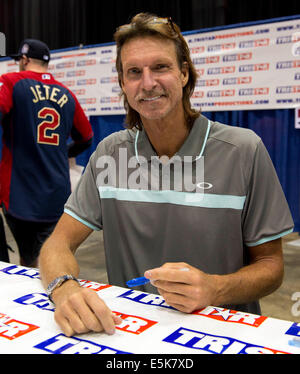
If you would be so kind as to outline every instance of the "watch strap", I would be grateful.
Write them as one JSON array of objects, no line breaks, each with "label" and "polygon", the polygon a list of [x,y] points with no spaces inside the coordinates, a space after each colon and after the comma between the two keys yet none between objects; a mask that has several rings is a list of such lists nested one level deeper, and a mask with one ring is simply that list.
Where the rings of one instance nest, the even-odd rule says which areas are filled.
[{"label": "watch strap", "polygon": [[52,303],[54,303],[51,296],[54,290],[61,286],[64,283],[69,280],[74,280],[79,283],[79,280],[72,275],[70,274],[65,274],[65,275],[57,277],[49,284],[46,290],[46,293]]}]

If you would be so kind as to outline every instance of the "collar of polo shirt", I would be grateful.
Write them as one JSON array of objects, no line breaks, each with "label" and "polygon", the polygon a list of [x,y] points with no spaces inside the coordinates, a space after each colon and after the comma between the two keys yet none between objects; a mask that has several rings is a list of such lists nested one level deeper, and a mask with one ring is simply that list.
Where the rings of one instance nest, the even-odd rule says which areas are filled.
[{"label": "collar of polo shirt", "polygon": [[[176,154],[176,156],[180,156],[183,161],[184,156],[191,156],[193,161],[197,160],[203,155],[205,147],[208,137],[211,125],[210,121],[203,116],[201,114],[195,121],[193,126],[188,136],[181,147]],[[146,158],[147,162],[151,161],[151,157],[155,157],[158,158],[158,156],[151,144],[147,135],[145,131],[141,131],[137,130],[135,138],[135,153],[137,160],[141,164]]]}]

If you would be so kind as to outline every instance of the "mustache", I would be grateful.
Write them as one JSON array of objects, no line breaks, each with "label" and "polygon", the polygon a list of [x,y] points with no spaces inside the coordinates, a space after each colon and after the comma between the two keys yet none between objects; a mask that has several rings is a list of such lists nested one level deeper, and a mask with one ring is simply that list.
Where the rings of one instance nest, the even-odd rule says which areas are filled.
[{"label": "mustache", "polygon": [[141,93],[136,96],[135,99],[136,101],[140,101],[145,99],[149,99],[155,97],[162,96],[166,96],[166,93],[163,91],[150,91],[146,93]]}]

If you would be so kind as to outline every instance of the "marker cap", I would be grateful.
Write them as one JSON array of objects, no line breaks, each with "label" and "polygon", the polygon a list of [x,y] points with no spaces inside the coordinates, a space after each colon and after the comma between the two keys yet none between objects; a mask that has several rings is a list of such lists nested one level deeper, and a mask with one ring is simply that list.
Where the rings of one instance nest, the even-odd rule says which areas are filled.
[{"label": "marker cap", "polygon": [[131,287],[143,285],[151,281],[149,280],[151,279],[148,279],[144,277],[138,277],[140,278],[135,278],[126,282],[126,285],[129,287]]}]

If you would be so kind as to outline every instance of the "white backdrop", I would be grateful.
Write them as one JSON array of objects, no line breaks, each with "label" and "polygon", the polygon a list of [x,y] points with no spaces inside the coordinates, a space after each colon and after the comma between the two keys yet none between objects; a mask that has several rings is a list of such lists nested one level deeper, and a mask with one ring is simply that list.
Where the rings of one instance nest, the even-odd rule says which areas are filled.
[{"label": "white backdrop", "polygon": [[[249,26],[229,28],[206,32],[202,31],[183,33],[191,49],[191,55],[199,75],[192,101],[194,108],[204,111],[270,109],[287,108],[295,108],[300,106],[300,18],[277,22],[261,23]],[[91,46],[80,49],[64,50],[53,52],[49,68],[51,73],[60,81],[70,88],[77,96],[87,115],[101,115],[124,114],[123,102],[119,97],[120,88],[118,84],[115,63],[116,49],[114,44],[108,44],[97,46]],[[12,71],[17,71],[17,66],[12,60],[0,61],[0,74]]]}]

